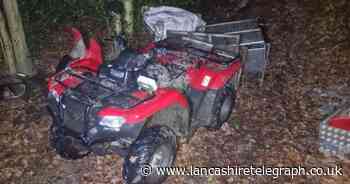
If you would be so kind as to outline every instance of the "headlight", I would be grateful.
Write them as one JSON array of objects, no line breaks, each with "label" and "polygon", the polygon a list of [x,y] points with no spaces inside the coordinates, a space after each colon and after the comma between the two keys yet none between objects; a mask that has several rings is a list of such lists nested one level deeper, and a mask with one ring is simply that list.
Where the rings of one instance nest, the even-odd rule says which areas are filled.
[{"label": "headlight", "polygon": [[99,124],[102,126],[112,129],[116,131],[120,131],[120,129],[125,121],[126,121],[125,118],[124,118],[120,116],[104,116],[100,122]]}]

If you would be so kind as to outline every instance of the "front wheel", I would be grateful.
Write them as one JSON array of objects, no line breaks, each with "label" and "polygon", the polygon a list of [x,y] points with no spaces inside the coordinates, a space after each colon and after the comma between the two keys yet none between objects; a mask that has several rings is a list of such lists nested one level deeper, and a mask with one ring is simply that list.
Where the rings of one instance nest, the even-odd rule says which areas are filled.
[{"label": "front wheel", "polygon": [[152,127],[144,130],[139,137],[131,147],[128,155],[125,159],[123,170],[123,177],[127,184],[157,184],[161,183],[166,179],[166,175],[158,175],[155,168],[171,167],[175,159],[176,153],[176,136],[170,128],[164,127]]},{"label": "front wheel", "polygon": [[90,153],[90,150],[86,147],[84,145],[81,140],[79,140],[73,137],[69,136],[63,134],[62,130],[55,125],[51,125],[49,133],[49,136],[50,146],[55,149],[56,153],[58,153],[61,157],[66,159],[73,160],[82,158],[86,156]]}]

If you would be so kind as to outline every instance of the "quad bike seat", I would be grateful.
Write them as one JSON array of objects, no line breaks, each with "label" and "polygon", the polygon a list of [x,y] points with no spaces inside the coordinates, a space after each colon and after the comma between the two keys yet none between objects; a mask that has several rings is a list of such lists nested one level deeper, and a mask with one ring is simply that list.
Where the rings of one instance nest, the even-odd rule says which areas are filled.
[{"label": "quad bike seat", "polygon": [[120,70],[123,71],[138,71],[145,67],[147,60],[147,58],[142,54],[138,53],[135,51],[131,49],[124,49],[117,58],[111,61],[111,65],[112,64],[114,69]]},{"label": "quad bike seat", "polygon": [[110,78],[120,82],[124,84],[125,85],[134,85],[135,82],[138,75],[139,71],[145,67],[147,63],[147,59],[144,55],[137,52],[131,49],[124,49],[117,58],[106,63],[108,63],[109,64],[104,64],[100,66],[99,74],[100,78]]}]

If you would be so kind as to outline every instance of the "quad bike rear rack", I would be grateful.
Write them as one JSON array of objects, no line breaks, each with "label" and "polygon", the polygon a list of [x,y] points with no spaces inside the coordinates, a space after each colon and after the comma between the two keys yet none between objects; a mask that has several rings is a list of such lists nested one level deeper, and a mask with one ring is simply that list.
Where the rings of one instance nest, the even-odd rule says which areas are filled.
[{"label": "quad bike rear rack", "polygon": [[266,67],[269,61],[270,44],[265,41],[264,35],[262,30],[260,27],[258,19],[246,19],[248,20],[235,21],[220,23],[199,27],[195,32],[177,31],[168,30],[167,33],[168,38],[175,38],[191,44],[191,47],[206,51],[210,51],[218,55],[228,58],[234,58],[240,55],[241,49],[246,50],[246,53],[243,54],[244,61],[244,73],[249,76],[257,77],[262,84],[264,77]]},{"label": "quad bike rear rack", "polygon": [[173,31],[169,30],[167,33],[168,39],[179,39],[184,42],[184,46],[215,54],[224,57],[228,59],[232,59],[236,58],[239,54],[239,39],[240,39],[239,35],[229,35],[209,33],[195,32],[177,31]]},{"label": "quad bike rear rack", "polygon": [[257,76],[263,82],[266,67],[269,62],[270,44],[266,42],[264,34],[258,19],[245,19],[247,20],[234,21],[215,24],[208,25],[200,28],[198,28],[206,33],[215,33],[227,35],[240,35],[240,41],[239,46],[247,49],[247,53],[244,70],[244,73]]}]

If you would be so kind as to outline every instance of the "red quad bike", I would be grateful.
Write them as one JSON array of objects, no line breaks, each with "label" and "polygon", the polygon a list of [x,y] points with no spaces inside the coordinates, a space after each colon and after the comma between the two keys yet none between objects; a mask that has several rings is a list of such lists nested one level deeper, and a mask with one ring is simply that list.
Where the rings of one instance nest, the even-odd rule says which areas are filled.
[{"label": "red quad bike", "polygon": [[199,127],[218,129],[228,120],[233,108],[241,70],[241,62],[239,52],[233,57],[223,57],[223,52],[212,48],[210,52],[205,51],[179,39],[169,39],[149,44],[147,47],[136,51],[125,48],[115,60],[102,62],[101,48],[95,39],[90,39],[89,44],[85,47],[81,34],[77,29],[71,28],[76,46],[70,56],[64,56],[57,68],[57,72],[49,79],[48,86],[49,92],[48,96],[49,106],[54,121],[50,129],[50,142],[58,154],[65,158],[72,159],[82,158],[92,152],[98,155],[112,154],[116,153],[124,157],[123,174],[126,183],[162,183],[167,177],[156,175],[155,170],[148,176],[142,175],[142,167],[148,165],[154,168],[172,166],[175,158],[177,145],[182,140],[188,140]]}]

